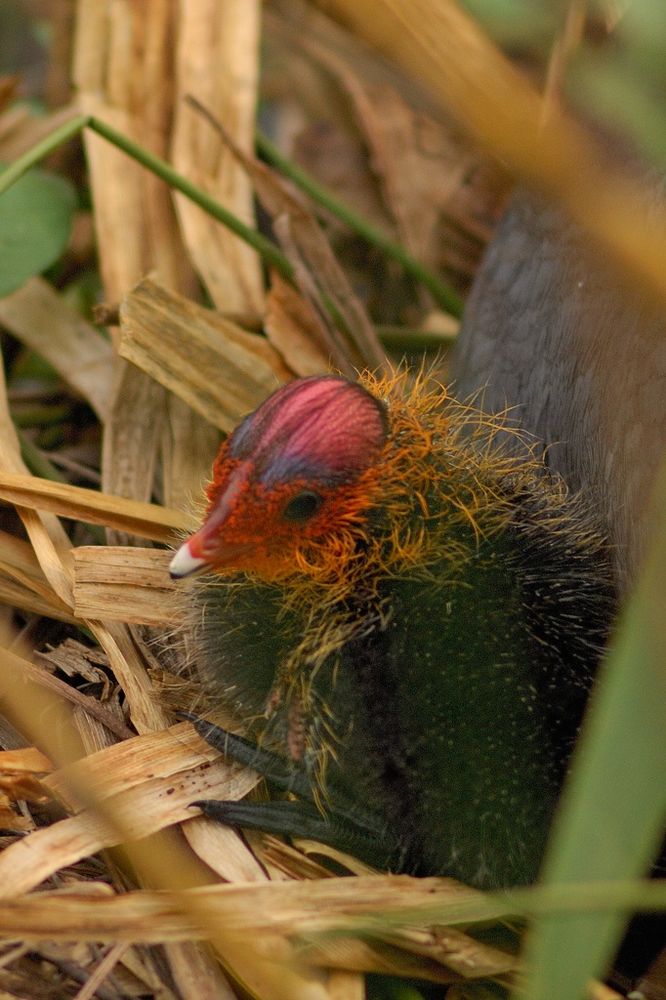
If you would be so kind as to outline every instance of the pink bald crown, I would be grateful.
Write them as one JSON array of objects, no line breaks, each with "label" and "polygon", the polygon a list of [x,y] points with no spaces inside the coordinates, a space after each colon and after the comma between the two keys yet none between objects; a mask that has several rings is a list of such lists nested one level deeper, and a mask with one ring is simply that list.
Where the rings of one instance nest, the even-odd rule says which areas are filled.
[{"label": "pink bald crown", "polygon": [[278,390],[242,422],[229,439],[227,455],[231,459],[252,463],[252,480],[268,486],[296,479],[304,479],[333,484],[353,480],[377,459],[386,441],[388,425],[385,407],[361,386],[340,377],[318,376],[294,381]]}]

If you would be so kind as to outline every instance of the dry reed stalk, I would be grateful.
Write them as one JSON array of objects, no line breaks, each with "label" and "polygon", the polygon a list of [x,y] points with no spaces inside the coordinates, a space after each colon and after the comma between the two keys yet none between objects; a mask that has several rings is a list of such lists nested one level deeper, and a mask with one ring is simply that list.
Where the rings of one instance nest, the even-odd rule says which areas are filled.
[{"label": "dry reed stalk", "polygon": [[192,529],[195,522],[187,514],[154,504],[150,504],[67,484],[44,479],[24,473],[0,472],[0,498],[28,509],[46,511],[85,522],[109,525],[123,531],[160,542],[173,542],[178,534]]},{"label": "dry reed stalk", "polygon": [[[173,43],[176,33],[176,8],[172,0],[154,0],[140,5],[123,0],[79,0],[77,7],[77,32],[74,57],[74,78],[82,110],[97,115],[159,155],[167,155],[173,106]],[[168,187],[99,137],[86,133],[101,269],[108,301],[118,302],[127,290],[148,272],[154,270],[165,285],[195,296],[196,278],[180,236]],[[167,399],[163,389],[120,361],[117,365],[113,412],[105,427],[103,455],[103,482],[108,491],[148,501],[160,450],[168,448],[168,460],[162,464],[170,476],[164,493],[176,503],[182,499],[179,484],[195,491],[201,483],[216,444],[209,428],[193,423],[191,414]]]},{"label": "dry reed stalk", "polygon": [[[222,121],[241,147],[249,152],[253,149],[255,112],[258,95],[258,50],[261,7],[257,0],[191,0],[180,5],[175,42],[176,46],[174,122],[171,150],[174,166],[249,225],[253,225],[252,188],[248,177],[208,124],[185,103],[185,97],[194,96]],[[176,202],[190,259],[200,273],[213,300],[221,311],[260,317],[263,312],[263,289],[260,262],[253,251],[181,195],[176,195]]]},{"label": "dry reed stalk", "polygon": [[[366,971],[387,971],[404,975],[423,967],[426,978],[439,983],[482,977],[507,978],[519,967],[517,957],[475,940],[456,928],[442,926],[426,936],[408,923],[421,904],[446,906],[447,902],[473,902],[475,893],[445,879],[413,879],[402,876],[374,876],[364,879],[333,878],[312,882],[263,882],[203,886],[175,892],[136,891],[100,899],[98,890],[36,893],[0,902],[0,935],[10,923],[28,940],[38,940],[49,926],[54,940],[81,939],[152,943],[200,939],[206,932],[191,918],[181,912],[183,897],[192,901],[192,911],[207,912],[210,918],[233,937],[254,936],[257,953],[276,961],[293,961],[303,952],[317,964],[331,964]],[[350,920],[369,928],[375,922],[378,940],[360,946],[343,933]],[[392,914],[393,930],[381,931],[384,915]],[[54,846],[65,856],[65,841]],[[425,959],[420,967],[413,957]],[[397,922],[404,913],[404,927]]]},{"label": "dry reed stalk", "polygon": [[[40,512],[19,506],[17,510],[30,539],[36,558],[45,577],[58,599],[69,609],[72,605],[72,583],[71,574],[68,564],[70,544],[67,535],[57,519],[51,514]],[[0,372],[0,473],[27,475],[28,471],[22,459],[18,440],[9,410],[4,372]]]},{"label": "dry reed stalk", "polygon": [[[172,48],[175,29],[175,9],[171,0],[154,0],[138,5],[128,0],[78,0],[73,74],[78,106],[86,113],[94,114],[162,157],[168,153],[168,130],[172,114],[173,77]],[[155,269],[164,285],[193,294],[197,285],[179,234],[167,186],[98,136],[87,131],[85,137],[93,195],[101,269],[108,301],[115,302],[147,272]]]}]

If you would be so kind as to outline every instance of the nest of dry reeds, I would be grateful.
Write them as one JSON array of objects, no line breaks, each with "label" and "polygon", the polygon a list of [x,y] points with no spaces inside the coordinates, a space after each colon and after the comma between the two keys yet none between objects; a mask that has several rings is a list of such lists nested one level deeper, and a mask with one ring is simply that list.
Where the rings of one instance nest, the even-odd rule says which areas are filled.
[{"label": "nest of dry reeds", "polygon": [[[515,923],[520,901],[491,898],[448,880],[390,877],[317,845],[239,833],[212,823],[189,805],[198,798],[240,799],[257,785],[258,775],[225,762],[183,722],[174,722],[173,707],[188,708],[192,690],[172,672],[188,643],[181,631],[182,600],[167,576],[168,547],[195,524],[194,512],[221,436],[283,380],[335,368],[348,374],[447,348],[478,261],[509,190],[505,174],[477,143],[484,139],[507,165],[534,178],[548,161],[547,187],[565,190],[567,166],[557,148],[578,150],[577,171],[587,166],[585,139],[551,107],[555,130],[541,153],[517,145],[495,102],[519,103],[522,127],[542,112],[532,89],[458,9],[444,2],[431,5],[448,27],[441,79],[473,139],[439,111],[413,73],[421,31],[404,35],[404,70],[388,64],[349,31],[300,2],[260,2],[78,1],[30,5],[54,30],[45,117],[12,103],[17,81],[3,80],[0,155],[6,163],[30,153],[46,136],[83,137],[84,167],[78,139],[52,152],[51,166],[91,190],[91,206],[82,202],[59,271],[30,279],[0,301],[9,364],[0,397],[0,496],[7,506],[0,535],[0,598],[3,602],[0,905],[0,992],[4,997],[159,997],[362,998],[365,972],[416,979],[457,1000],[517,982]],[[314,191],[314,202],[270,165],[291,139],[297,161],[352,208],[347,219]],[[373,31],[363,23],[367,5],[329,4],[371,40],[395,48],[396,5],[388,2]],[[470,78],[494,79],[484,104]],[[255,133],[257,100],[269,137]],[[437,59],[420,77],[427,85],[437,74]],[[94,317],[86,306],[91,297],[104,304]],[[600,207],[598,229],[613,227]],[[557,62],[569,36],[558,36]],[[137,162],[137,147],[155,162]]]}]

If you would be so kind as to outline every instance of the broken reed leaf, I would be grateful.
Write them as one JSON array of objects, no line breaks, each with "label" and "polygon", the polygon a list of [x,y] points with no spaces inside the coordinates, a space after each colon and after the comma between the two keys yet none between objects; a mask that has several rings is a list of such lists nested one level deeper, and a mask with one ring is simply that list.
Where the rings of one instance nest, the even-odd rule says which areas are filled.
[{"label": "broken reed leaf", "polygon": [[101,618],[133,624],[144,624],[154,626],[174,626],[179,622],[182,599],[176,586],[170,579],[168,569],[171,553],[161,550],[124,546],[81,546],[73,550],[74,566],[74,613],[81,618]]},{"label": "broken reed leaf", "polygon": [[[326,940],[321,940],[314,944],[304,944],[296,941],[296,956],[299,961],[312,965],[333,969],[353,969],[365,974],[372,973],[416,979],[433,983],[447,984],[459,982],[459,976],[435,962],[374,940],[361,940],[350,937],[337,937]],[[422,1000],[422,993],[415,994],[411,991],[404,994],[404,1000]],[[391,993],[393,1000],[402,1000],[401,993]],[[366,993],[360,995],[364,1000]]]},{"label": "broken reed leaf", "polygon": [[[144,963],[148,968],[151,977],[138,976],[140,983],[142,979],[147,985],[143,992],[158,997],[164,995],[166,1000],[172,1000],[172,985],[176,987],[176,997],[190,995],[194,998],[210,997],[216,1000],[237,1000],[237,993],[233,991],[223,967],[209,947],[192,942],[166,943],[161,949],[168,963],[168,968],[164,969],[163,963],[155,963],[153,954],[148,949],[138,949],[135,945],[122,961],[127,963],[127,955],[140,951]],[[130,968],[133,976],[137,978],[136,965]]]},{"label": "broken reed leaf", "polygon": [[88,402],[102,421],[109,416],[113,365],[113,351],[109,342],[93,327],[86,322],[49,283],[40,278],[32,278],[10,295],[0,299],[0,322],[23,343],[50,364],[70,386]]},{"label": "broken reed leaf", "polygon": [[220,435],[218,429],[209,423],[173,393],[166,393],[166,411],[162,439],[162,503],[176,510],[197,510],[203,501],[206,487],[209,481],[214,460],[220,445]]},{"label": "broken reed leaf", "polygon": [[[468,978],[505,975],[516,966],[516,957],[479,942],[458,931],[439,932],[441,948],[423,963],[421,943],[414,940],[415,930],[408,928],[398,944],[357,945],[346,940],[346,925],[354,923],[354,914],[373,915],[380,928],[382,911],[417,911],[419,902],[439,895],[443,909],[452,891],[446,880],[409,878],[405,876],[376,876],[369,878],[333,878],[310,882],[271,882],[200,887],[175,894],[167,892],[132,892],[105,901],[96,894],[89,901],[81,890],[73,900],[58,893],[36,893],[0,906],[0,934],[12,916],[14,926],[27,941],[44,934],[45,921],[50,920],[56,938],[129,940],[156,943],[166,940],[199,939],[216,926],[232,935],[256,937],[261,943],[261,955],[283,961],[299,959],[308,949],[316,955],[311,935],[335,931],[335,939],[325,938],[318,947],[323,948],[322,964],[335,964],[335,952],[344,968],[356,960],[361,971],[386,971],[387,962],[392,971],[405,976],[416,974],[415,954],[431,981],[447,982],[461,971]],[[454,897],[463,889],[454,883]],[[187,914],[197,914],[196,922]]]},{"label": "broken reed leaf", "polygon": [[225,788],[231,797],[242,795],[244,786],[253,787],[259,779],[254,773],[235,764],[222,765],[219,753],[202,740],[189,722],[180,722],[167,728],[137,736],[71,763],[50,775],[47,780],[52,791],[63,801],[75,807],[79,788],[93,788],[97,802],[116,799],[120,796],[155,781],[175,782],[181,774],[218,763],[223,766],[226,784]]},{"label": "broken reed leaf", "polygon": [[194,519],[183,513],[153,504],[149,504],[66,484],[54,482],[18,473],[0,473],[0,499],[15,504],[20,507],[41,511],[48,511],[63,517],[104,525],[162,543],[174,542],[178,535],[193,529]]},{"label": "broken reed leaf", "polygon": [[49,671],[61,671],[68,678],[80,678],[90,685],[95,685],[99,690],[100,701],[105,702],[111,694],[111,685],[108,675],[103,668],[108,668],[108,658],[97,648],[88,646],[74,638],[67,638],[55,645],[47,644],[47,649],[43,651],[36,651],[35,655],[40,664],[44,664]]},{"label": "broken reed leaf", "polygon": [[252,844],[246,841],[246,835],[240,835],[238,831],[201,815],[196,817],[196,821],[189,821],[181,826],[181,832],[192,849],[222,880],[229,882],[247,882],[266,881],[269,876],[263,853],[260,862],[252,849]]},{"label": "broken reed leaf", "polygon": [[[117,365],[114,396],[111,414],[105,426],[102,454],[102,488],[106,493],[145,502],[149,501],[155,487],[155,477],[159,462],[166,412],[166,393],[164,388],[132,366],[121,361]],[[128,541],[126,533],[115,528],[107,531],[106,540],[117,544]]]},{"label": "broken reed leaf", "polygon": [[[420,901],[439,896],[443,905],[448,895],[446,880],[412,878],[408,876],[374,876],[370,878],[334,878],[311,882],[283,882],[204,886],[189,892],[205,901],[225,919],[232,921],[234,911],[238,912],[238,932],[279,930],[309,936],[309,922],[314,919],[318,933],[331,926],[344,929],[344,922],[349,913],[379,916],[384,910],[416,910]],[[178,923],[179,914],[173,912],[174,894],[167,892],[135,891],[109,900],[109,908],[99,911],[99,923],[94,919],[91,904],[100,901],[97,893],[88,901],[82,892],[77,899],[80,909],[70,910],[69,921],[78,920],[87,911],[92,919],[86,938],[100,934],[100,926],[105,926],[114,938],[122,939],[124,919],[133,922],[138,911],[153,916],[162,926],[158,928],[150,918],[137,938],[158,942],[166,931],[167,936],[191,933],[192,929]],[[51,913],[57,912],[60,892],[34,893],[20,900],[12,900],[30,923],[46,919],[44,914],[40,919],[37,901],[41,901]],[[62,926],[54,919],[52,930],[60,938],[77,935],[72,926]],[[7,906],[0,909],[0,929],[7,918]]]},{"label": "broken reed leaf", "polygon": [[[132,731],[111,711],[96,698],[83,693],[43,668],[34,664],[5,647],[0,647],[0,662],[4,671],[11,671],[11,677],[0,675],[0,681],[8,708],[16,710],[18,700],[21,710],[25,712],[26,690],[30,699],[35,698],[39,703],[42,710],[54,707],[57,711],[71,704],[79,706],[104,725],[120,739],[126,739],[133,735]],[[31,738],[39,739],[46,745],[50,734],[35,730],[33,718],[28,718],[27,732],[32,734]],[[61,756],[60,751],[54,752],[54,758]],[[58,736],[51,731],[50,736]]]},{"label": "broken reed leaf", "polygon": [[481,943],[454,927],[407,927],[396,932],[380,933],[381,940],[399,947],[409,947],[415,954],[442,964],[465,978],[475,977],[486,978],[509,975],[518,969],[520,961],[517,955],[503,950],[486,943]]},{"label": "broken reed leaf", "polygon": [[83,622],[90,630],[108,658],[109,665],[118,683],[125,695],[131,721],[139,733],[151,732],[168,726],[168,714],[149,676],[146,661],[127,627],[124,623],[94,619],[87,619]]},{"label": "broken reed leaf", "polygon": [[121,305],[121,337],[119,353],[177,395],[212,424],[228,432],[234,428],[241,416],[253,409],[291,375],[275,350],[264,338],[246,331],[219,315],[165,289],[147,278],[132,290]]},{"label": "broken reed leaf", "polygon": [[[298,848],[302,864],[314,864],[313,857],[327,858],[333,861],[335,865],[347,870],[353,875],[362,875],[379,874],[379,870],[342,851],[328,845],[321,844],[313,840],[298,837],[293,839],[294,846]],[[280,856],[284,857],[283,844],[276,840],[271,842],[273,852],[278,852],[278,864]],[[328,870],[324,869],[320,874],[328,874]]]}]

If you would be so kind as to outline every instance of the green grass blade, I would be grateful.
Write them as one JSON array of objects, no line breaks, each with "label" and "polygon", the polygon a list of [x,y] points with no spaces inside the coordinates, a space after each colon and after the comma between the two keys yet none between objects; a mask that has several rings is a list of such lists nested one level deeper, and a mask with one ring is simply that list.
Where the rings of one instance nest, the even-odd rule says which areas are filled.
[{"label": "green grass blade", "polygon": [[88,127],[141,164],[172,187],[179,191],[255,249],[267,263],[276,268],[286,280],[293,281],[293,268],[286,257],[273,242],[246,224],[217,201],[178,172],[167,162],[149,151],[115,129],[106,122],[91,116],[87,123]]},{"label": "green grass blade", "polygon": [[[544,868],[545,883],[604,881],[636,877],[648,869],[658,849],[666,815],[666,474],[662,474],[658,495],[661,530],[650,545],[641,580],[625,611],[589,715]],[[606,966],[620,940],[628,912],[620,909],[608,913],[549,914],[535,919],[528,945],[528,966],[524,994],[531,1000],[578,1000],[584,996],[587,981],[604,974]]]},{"label": "green grass blade", "polygon": [[76,115],[57,128],[34,146],[6,167],[0,179],[0,194],[7,190],[32,167],[67,141],[77,135],[88,122],[88,115]]}]

